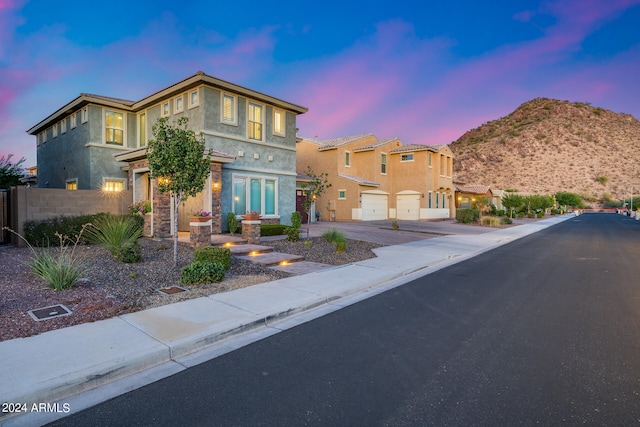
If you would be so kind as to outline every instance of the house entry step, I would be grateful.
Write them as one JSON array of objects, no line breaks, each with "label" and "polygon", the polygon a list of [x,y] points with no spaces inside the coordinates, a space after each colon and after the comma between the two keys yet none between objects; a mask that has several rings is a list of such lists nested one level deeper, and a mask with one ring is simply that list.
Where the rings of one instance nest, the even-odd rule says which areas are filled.
[{"label": "house entry step", "polygon": [[212,234],[211,239],[211,244],[215,246],[229,246],[241,244],[245,244],[248,242],[239,235],[217,234]]},{"label": "house entry step", "polygon": [[269,252],[265,253],[258,253],[254,255],[247,255],[237,256],[238,259],[242,259],[265,266],[281,265],[285,264],[294,263],[302,260],[305,258],[302,256],[289,254],[277,252]]},{"label": "house entry step", "polygon": [[236,244],[238,245],[225,246],[231,251],[231,255],[235,256],[254,255],[261,254],[274,251],[272,247],[260,245],[250,244]]}]

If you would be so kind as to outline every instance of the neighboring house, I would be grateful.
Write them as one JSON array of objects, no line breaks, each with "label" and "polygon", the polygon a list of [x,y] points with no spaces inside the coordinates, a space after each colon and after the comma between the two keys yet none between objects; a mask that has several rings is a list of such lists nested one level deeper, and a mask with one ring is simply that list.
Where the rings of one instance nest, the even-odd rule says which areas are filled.
[{"label": "neighboring house", "polygon": [[36,186],[37,184],[37,166],[32,166],[28,168],[26,168],[26,172],[22,178],[20,178],[20,183],[21,181],[24,185],[31,186]]},{"label": "neighboring house", "polygon": [[504,190],[492,189],[491,188],[492,196],[493,196],[492,203],[496,208],[498,210],[504,210],[505,208],[503,204],[502,203],[502,197],[504,196],[505,192]]},{"label": "neighboring house", "polygon": [[149,169],[146,157],[147,141],[153,138],[152,127],[160,117],[168,117],[171,124],[182,116],[189,118],[188,127],[198,134],[202,133],[212,157],[210,176],[203,192],[185,203],[179,214],[178,223],[180,231],[187,231],[189,226],[187,211],[195,209],[211,210],[214,214],[212,232],[220,232],[227,222],[222,220],[230,211],[239,215],[249,211],[259,211],[266,222],[289,222],[296,205],[296,172],[295,167],[297,115],[308,111],[303,107],[199,72],[190,77],[137,101],[132,101],[87,94],[82,94],[27,131],[37,137],[38,187],[116,191],[131,187],[133,191],[133,202],[150,199],[153,205],[153,235],[170,235],[173,220],[168,197],[157,193],[157,183],[149,179]]},{"label": "neighboring house", "polygon": [[489,186],[481,185],[470,185],[456,184],[456,196],[455,194],[457,208],[464,208],[468,209],[473,208],[476,201],[481,198],[486,199],[487,207],[491,206],[493,199],[493,194]]},{"label": "neighboring house", "polygon": [[305,172],[309,166],[314,174],[327,173],[331,186],[316,202],[316,209],[325,220],[333,221],[403,219],[409,220],[447,218],[455,216],[453,197],[454,188],[452,183],[453,153],[446,145],[436,147],[416,144],[405,145],[397,138],[378,139],[371,133],[319,141],[302,137],[297,146],[297,169]]}]

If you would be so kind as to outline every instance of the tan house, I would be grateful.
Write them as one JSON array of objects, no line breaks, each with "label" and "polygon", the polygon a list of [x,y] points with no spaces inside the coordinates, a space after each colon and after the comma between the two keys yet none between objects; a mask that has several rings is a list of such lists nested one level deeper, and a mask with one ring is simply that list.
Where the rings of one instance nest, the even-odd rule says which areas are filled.
[{"label": "tan house", "polygon": [[300,138],[296,149],[297,171],[304,172],[309,166],[315,174],[327,173],[331,186],[316,202],[316,212],[320,212],[320,220],[337,221],[358,221],[395,219],[408,220],[447,218],[455,217],[454,189],[452,180],[453,154],[447,145],[429,146],[417,144],[405,145],[397,138],[379,139],[372,134],[363,134],[319,141],[314,139]]},{"label": "tan house", "polygon": [[493,194],[489,186],[483,185],[471,185],[455,184],[456,192],[455,191],[456,202],[456,208],[464,208],[468,209],[473,208],[476,201],[482,198],[486,200],[487,206],[491,205],[494,199]]}]

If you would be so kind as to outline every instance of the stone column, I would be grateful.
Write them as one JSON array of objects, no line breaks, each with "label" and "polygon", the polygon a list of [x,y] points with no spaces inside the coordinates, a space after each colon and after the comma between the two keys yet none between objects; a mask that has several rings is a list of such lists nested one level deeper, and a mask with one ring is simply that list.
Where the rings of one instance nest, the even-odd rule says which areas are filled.
[{"label": "stone column", "polygon": [[190,218],[190,242],[196,249],[205,246],[211,245],[211,234],[212,218],[204,218]]},{"label": "stone column", "polygon": [[145,237],[152,237],[152,231],[151,225],[153,218],[152,213],[147,213],[143,215],[144,220],[143,235]]},{"label": "stone column", "polygon": [[257,245],[260,244],[261,220],[242,220],[242,238],[247,240],[248,244],[253,244]]}]

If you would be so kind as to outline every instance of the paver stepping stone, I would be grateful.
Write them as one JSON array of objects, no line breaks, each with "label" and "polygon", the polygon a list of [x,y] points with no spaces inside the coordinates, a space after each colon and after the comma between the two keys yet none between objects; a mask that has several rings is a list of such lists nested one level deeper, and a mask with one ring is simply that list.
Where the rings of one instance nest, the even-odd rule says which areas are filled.
[{"label": "paver stepping stone", "polygon": [[259,253],[255,255],[247,255],[237,256],[237,258],[246,260],[262,265],[266,266],[270,266],[279,264],[284,263],[291,263],[299,261],[305,258],[302,256],[289,254],[277,252],[270,252],[266,253]]}]

